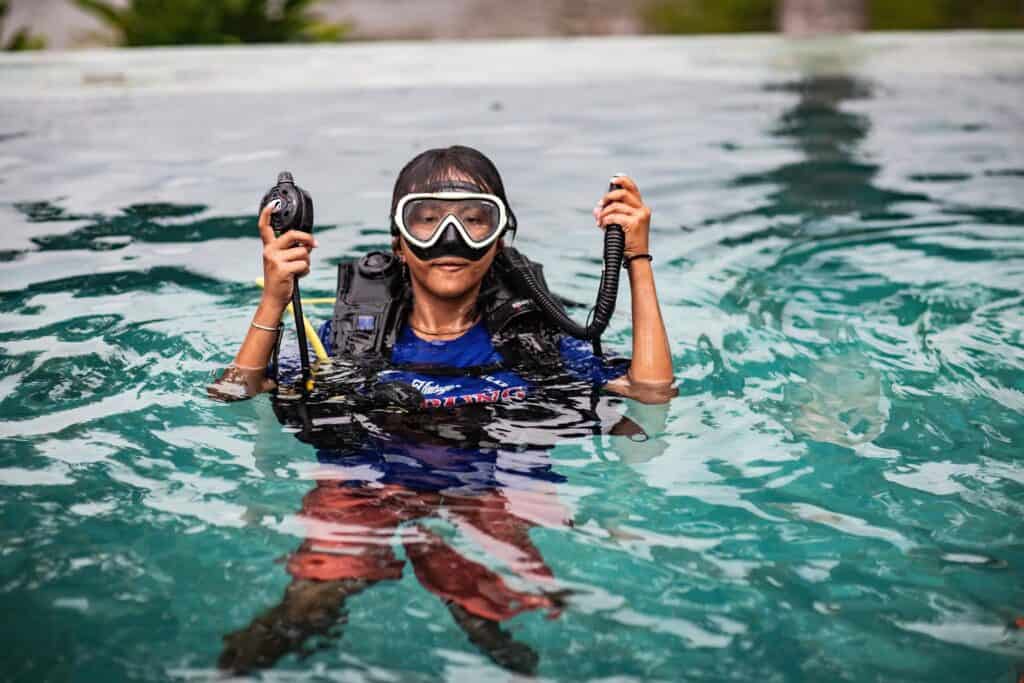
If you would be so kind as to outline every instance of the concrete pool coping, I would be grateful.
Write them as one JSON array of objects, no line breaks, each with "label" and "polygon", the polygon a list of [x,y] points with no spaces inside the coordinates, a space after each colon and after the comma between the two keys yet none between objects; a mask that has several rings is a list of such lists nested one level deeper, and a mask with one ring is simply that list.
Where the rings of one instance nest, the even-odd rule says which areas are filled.
[{"label": "concrete pool coping", "polygon": [[819,74],[856,72],[863,77],[899,74],[960,78],[983,74],[1006,75],[1012,84],[1024,77],[1024,31],[1001,32],[869,33],[818,39],[795,39],[775,34],[684,37],[668,36],[553,39],[355,42],[343,44],[104,49],[78,51],[0,54],[0,99],[131,94],[284,92],[411,87],[522,86],[599,84],[620,81],[672,81],[762,82],[792,73]]}]

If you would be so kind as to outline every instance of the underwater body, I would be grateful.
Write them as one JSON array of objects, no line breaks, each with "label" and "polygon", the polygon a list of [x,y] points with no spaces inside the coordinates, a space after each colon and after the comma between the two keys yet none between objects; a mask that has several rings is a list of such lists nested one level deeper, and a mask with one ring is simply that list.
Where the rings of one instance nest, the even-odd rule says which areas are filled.
[{"label": "underwater body", "polygon": [[[298,572],[312,580],[341,544],[374,571],[300,651],[283,654],[266,675],[295,680],[479,680],[526,672],[548,680],[1014,680],[1024,657],[1024,481],[1024,241],[1024,38],[1019,34],[866,35],[830,41],[788,42],[781,38],[623,39],[51,53],[0,57],[0,176],[6,240],[0,250],[0,578],[5,680],[212,680],[231,636],[280,606]],[[613,172],[629,172],[653,209],[651,249],[680,395],[666,406],[645,406],[566,381],[524,401],[468,406],[436,420],[375,418],[365,425],[422,452],[383,467],[282,425],[268,396],[229,405],[209,400],[204,387],[231,360],[259,297],[260,251],[255,214],[260,195],[281,168],[290,168],[316,199],[318,247],[302,293],[309,298],[333,298],[337,263],[389,245],[387,213],[395,172],[417,150],[454,143],[474,145],[496,160],[520,222],[515,247],[543,264],[551,290],[573,301],[592,302],[600,274],[601,241],[589,211]],[[618,355],[629,353],[629,298],[624,290],[603,346]],[[317,323],[330,318],[330,305],[309,304],[305,313]]]}]

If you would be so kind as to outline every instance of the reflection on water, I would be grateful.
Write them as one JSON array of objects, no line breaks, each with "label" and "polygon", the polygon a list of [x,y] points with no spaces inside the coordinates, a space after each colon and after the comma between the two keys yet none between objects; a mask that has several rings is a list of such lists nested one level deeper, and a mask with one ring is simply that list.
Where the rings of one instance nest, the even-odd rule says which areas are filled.
[{"label": "reflection on water", "polygon": [[771,183],[779,189],[767,195],[769,204],[758,209],[763,216],[799,218],[797,227],[802,228],[826,218],[853,214],[872,220],[889,212],[893,203],[927,198],[922,195],[894,191],[880,187],[874,182],[879,170],[879,165],[865,160],[859,146],[870,133],[870,121],[867,116],[846,110],[844,106],[873,96],[871,83],[844,75],[810,76],[769,89],[795,94],[798,98],[796,104],[783,112],[771,134],[791,144],[802,155],[801,159],[761,174],[741,176],[736,183]]},{"label": "reflection on water", "polygon": [[[379,582],[401,580],[405,562],[397,558],[391,548],[396,534],[421,586],[440,599],[472,643],[499,665],[517,673],[535,674],[538,655],[526,644],[517,641],[499,624],[527,610],[545,610],[555,619],[563,606],[560,590],[515,590],[496,572],[460,553],[443,535],[430,529],[430,522],[445,521],[472,538],[492,556],[501,559],[529,586],[551,585],[554,576],[528,534],[541,518],[547,526],[564,525],[568,518],[550,492],[491,489],[463,495],[414,488],[399,484],[354,482],[339,472],[327,471],[304,499],[300,514],[307,528],[305,542],[288,560],[287,571],[293,577],[280,604],[259,616],[247,627],[227,635],[219,666],[240,672],[273,665],[283,655],[309,647],[311,636],[335,635],[347,599]],[[409,456],[425,455],[417,450]]]},{"label": "reflection on water", "polygon": [[[79,85],[87,57],[65,54],[57,64],[0,60],[0,72],[21,95],[0,94],[0,211],[7,227],[0,261],[0,595],[9,679],[216,679],[218,660],[291,680],[488,680],[519,670],[552,680],[1005,680],[1024,661],[1021,523],[1024,489],[1018,450],[1024,439],[1024,267],[1019,88],[1024,72],[1020,36],[855,36],[839,43],[791,45],[771,38],[461,45],[362,46],[226,53],[224,70],[206,53],[135,52],[122,60],[128,86]],[[269,400],[214,405],[202,387],[229,360],[258,300],[259,242],[250,218],[262,190],[284,164],[309,181],[322,225],[306,296],[331,297],[337,261],[388,245],[387,202],[394,173],[416,150],[457,141],[479,146],[497,159],[522,225],[516,246],[542,261],[553,290],[578,301],[593,300],[601,242],[587,215],[611,172],[636,175],[656,214],[652,249],[681,397],[661,408],[576,391],[494,410],[482,405],[442,420],[327,404],[279,421]],[[288,126],[268,114],[267,96],[233,77],[266,62],[305,79],[287,98]],[[182,63],[201,63],[213,75],[185,93],[165,89]],[[792,52],[841,52],[844,69],[802,70]],[[629,349],[628,315],[615,316],[605,348]],[[527,66],[532,80],[491,72],[498,53]],[[28,73],[57,83],[57,91],[27,92]],[[350,78],[373,73],[373,89],[353,89]],[[595,80],[579,81],[568,65],[584,65]],[[311,304],[306,313],[320,321],[331,309]],[[609,53],[621,78],[607,81]]]},{"label": "reflection on water", "polygon": [[[869,133],[870,123],[866,116],[843,110],[844,103],[872,97],[871,84],[845,75],[812,76],[778,89],[798,95],[797,104],[783,112],[772,134],[794,144],[804,158],[759,175],[743,177],[738,182],[770,183],[779,188],[768,196],[772,203],[758,211],[786,221],[796,239],[782,254],[778,264],[787,266],[787,274],[799,278],[809,270],[799,254],[805,247],[838,234],[848,240],[850,231],[831,221],[857,215],[868,222],[894,218],[893,205],[903,202],[928,199],[924,196],[891,191],[874,185],[879,165],[865,162],[860,145]],[[781,421],[801,437],[848,446],[872,442],[882,431],[888,417],[888,402],[883,393],[880,372],[860,348],[856,330],[843,310],[829,311],[819,288],[812,294],[804,282],[772,311],[774,317],[766,318],[765,305],[772,306],[768,291],[742,292],[737,298],[762,314],[750,320],[753,324],[776,323],[793,339],[799,340],[814,360],[799,382],[783,386]]]},{"label": "reflection on water", "polygon": [[[288,559],[287,570],[292,579],[280,603],[259,615],[247,627],[228,633],[217,665],[237,674],[272,666],[287,653],[308,651],[319,637],[338,638],[347,600],[382,581],[400,581],[407,561],[421,587],[441,600],[467,639],[496,664],[518,674],[535,675],[539,657],[529,645],[518,641],[501,624],[526,611],[546,611],[548,620],[559,617],[571,591],[561,587],[529,533],[535,528],[572,529],[576,512],[559,499],[558,486],[568,480],[557,470],[548,450],[558,442],[604,432],[643,443],[648,437],[637,423],[613,409],[620,402],[566,372],[559,374],[527,364],[510,369],[532,387],[523,400],[469,405],[444,411],[423,409],[423,397],[390,394],[391,400],[357,399],[359,390],[376,378],[358,363],[336,360],[320,364],[312,396],[285,387],[272,398],[276,415],[301,440],[317,448],[316,487],[304,496],[300,513],[305,541]],[[510,569],[519,590],[486,564],[497,562]],[[406,559],[398,559],[392,546],[398,537]],[[634,538],[620,529],[608,529],[618,538]],[[471,543],[469,552],[458,550]]]}]

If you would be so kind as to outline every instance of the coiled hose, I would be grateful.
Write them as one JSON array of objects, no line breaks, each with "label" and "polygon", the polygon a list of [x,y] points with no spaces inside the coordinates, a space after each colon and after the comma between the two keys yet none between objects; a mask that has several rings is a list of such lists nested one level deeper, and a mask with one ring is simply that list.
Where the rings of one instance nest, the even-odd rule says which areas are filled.
[{"label": "coiled hose", "polygon": [[571,336],[591,342],[595,355],[603,355],[599,340],[607,327],[616,306],[620,275],[624,253],[625,238],[623,229],[618,225],[610,225],[605,228],[604,247],[604,265],[595,305],[591,312],[586,325],[580,325],[569,316],[562,306],[536,278],[521,255],[513,249],[503,250],[509,263],[511,274],[552,323]]}]

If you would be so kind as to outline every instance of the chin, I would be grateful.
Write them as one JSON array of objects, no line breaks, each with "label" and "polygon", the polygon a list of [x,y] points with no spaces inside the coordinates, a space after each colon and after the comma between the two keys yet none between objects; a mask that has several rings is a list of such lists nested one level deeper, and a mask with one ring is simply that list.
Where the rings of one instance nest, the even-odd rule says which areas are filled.
[{"label": "chin", "polygon": [[458,298],[463,296],[472,289],[476,282],[473,278],[468,277],[463,273],[451,275],[443,273],[432,273],[425,284],[427,289],[436,296],[443,298]]}]

